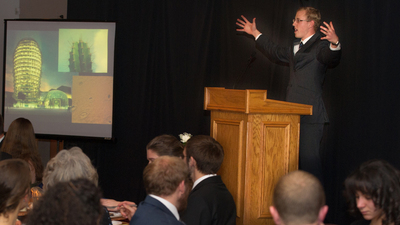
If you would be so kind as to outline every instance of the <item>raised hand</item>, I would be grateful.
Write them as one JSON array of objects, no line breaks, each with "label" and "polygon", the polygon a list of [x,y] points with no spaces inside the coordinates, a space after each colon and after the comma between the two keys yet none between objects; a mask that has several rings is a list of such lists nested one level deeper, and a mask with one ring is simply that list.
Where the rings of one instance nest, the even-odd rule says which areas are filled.
[{"label": "raised hand", "polygon": [[256,37],[261,33],[257,30],[256,25],[256,18],[253,18],[253,22],[252,23],[247,20],[243,15],[241,15],[242,19],[237,19],[236,25],[242,28],[240,29],[241,28],[236,29],[237,31],[246,32],[246,33],[255,37]]},{"label": "raised hand", "polygon": [[330,43],[335,44],[339,41],[339,39],[335,32],[335,30],[331,21],[330,24],[329,24],[325,22],[322,23],[326,26],[320,26],[321,30],[320,31],[327,36],[321,38],[321,40],[328,40]]}]

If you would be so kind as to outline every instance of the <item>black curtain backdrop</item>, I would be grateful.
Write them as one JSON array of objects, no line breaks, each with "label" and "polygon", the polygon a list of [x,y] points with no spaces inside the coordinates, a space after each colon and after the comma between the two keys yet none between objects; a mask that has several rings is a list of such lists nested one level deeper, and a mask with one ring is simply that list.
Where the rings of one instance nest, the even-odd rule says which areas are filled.
[{"label": "black curtain backdrop", "polygon": [[[361,163],[372,158],[383,158],[399,168],[400,122],[399,92],[400,37],[399,14],[400,4],[398,0],[347,0],[307,0],[302,1],[288,0],[194,0],[190,1],[180,0],[68,0],[68,19],[117,21],[116,53],[115,57],[114,134],[117,142],[67,141],[66,146],[78,145],[87,153],[97,167],[105,197],[138,202],[144,199],[145,193],[142,182],[142,172],[147,163],[145,146],[154,137],[161,134],[171,134],[175,136],[183,132],[198,134],[209,134],[210,120],[209,113],[203,110],[203,94],[205,86],[214,86],[232,88],[238,77],[244,76],[235,86],[241,89],[267,89],[270,99],[284,100],[289,72],[287,67],[270,62],[266,57],[256,50],[254,40],[249,36],[236,32],[236,19],[243,15],[250,19],[256,16],[257,28],[280,45],[290,45],[293,40],[292,20],[299,6],[311,6],[320,9],[323,21],[332,21],[342,44],[342,61],[336,68],[328,70],[324,85],[324,97],[330,120],[326,128],[321,151],[324,168],[325,187],[329,209],[326,223],[348,224],[353,219],[347,215],[345,201],[342,196],[344,178]],[[245,73],[248,60],[255,51],[256,59]]]}]

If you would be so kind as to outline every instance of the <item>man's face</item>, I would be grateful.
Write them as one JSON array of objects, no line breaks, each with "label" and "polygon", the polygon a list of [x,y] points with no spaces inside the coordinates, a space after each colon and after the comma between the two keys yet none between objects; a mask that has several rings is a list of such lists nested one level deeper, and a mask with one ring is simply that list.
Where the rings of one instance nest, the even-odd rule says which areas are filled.
[{"label": "man's face", "polygon": [[312,21],[307,21],[306,11],[305,10],[301,10],[297,12],[293,22],[294,32],[296,38],[301,38],[302,40],[308,37],[314,33],[314,27],[313,29],[314,22]]}]

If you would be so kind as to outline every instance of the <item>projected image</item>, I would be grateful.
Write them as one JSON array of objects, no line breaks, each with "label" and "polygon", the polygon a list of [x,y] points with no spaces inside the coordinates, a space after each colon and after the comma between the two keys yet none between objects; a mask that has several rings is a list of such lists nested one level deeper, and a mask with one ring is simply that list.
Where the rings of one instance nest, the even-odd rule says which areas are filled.
[{"label": "projected image", "polygon": [[7,110],[13,110],[21,108],[32,109],[60,109],[69,110],[72,100],[71,94],[72,77],[79,73],[58,73],[56,69],[57,59],[57,52],[53,48],[58,46],[58,32],[46,31],[48,32],[26,31],[11,31],[8,33],[7,58],[6,62],[5,106]]},{"label": "projected image", "polygon": [[[15,119],[21,117],[29,119],[34,125],[36,133],[63,135],[107,137],[111,137],[113,98],[113,63],[115,24],[108,23],[72,22],[61,22],[53,23],[46,21],[7,21],[7,25],[5,53],[5,71],[3,115],[5,129]],[[109,36],[110,32],[114,35]]]},{"label": "projected image", "polygon": [[59,39],[58,72],[72,72],[95,73],[107,73],[107,65],[108,51],[107,47],[108,39],[108,30],[104,29],[59,29]]}]

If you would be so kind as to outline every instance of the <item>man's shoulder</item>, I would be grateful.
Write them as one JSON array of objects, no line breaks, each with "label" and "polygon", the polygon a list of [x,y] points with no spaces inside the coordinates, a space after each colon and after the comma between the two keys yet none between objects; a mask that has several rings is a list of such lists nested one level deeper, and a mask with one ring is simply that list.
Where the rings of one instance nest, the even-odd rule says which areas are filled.
[{"label": "man's shoulder", "polygon": [[157,202],[157,200],[152,198],[151,199],[147,198],[146,198],[144,202],[143,202],[139,205],[137,210],[131,220],[130,225],[138,225],[157,224],[161,224],[182,225],[182,223],[177,220],[172,214],[173,213],[169,213],[162,207],[164,207],[161,202]]},{"label": "man's shoulder", "polygon": [[205,202],[212,201],[220,202],[223,204],[229,203],[233,203],[234,204],[233,198],[231,194],[223,182],[220,176],[215,176],[206,179],[199,183],[192,191],[189,195],[189,197],[188,201],[201,201]]}]

